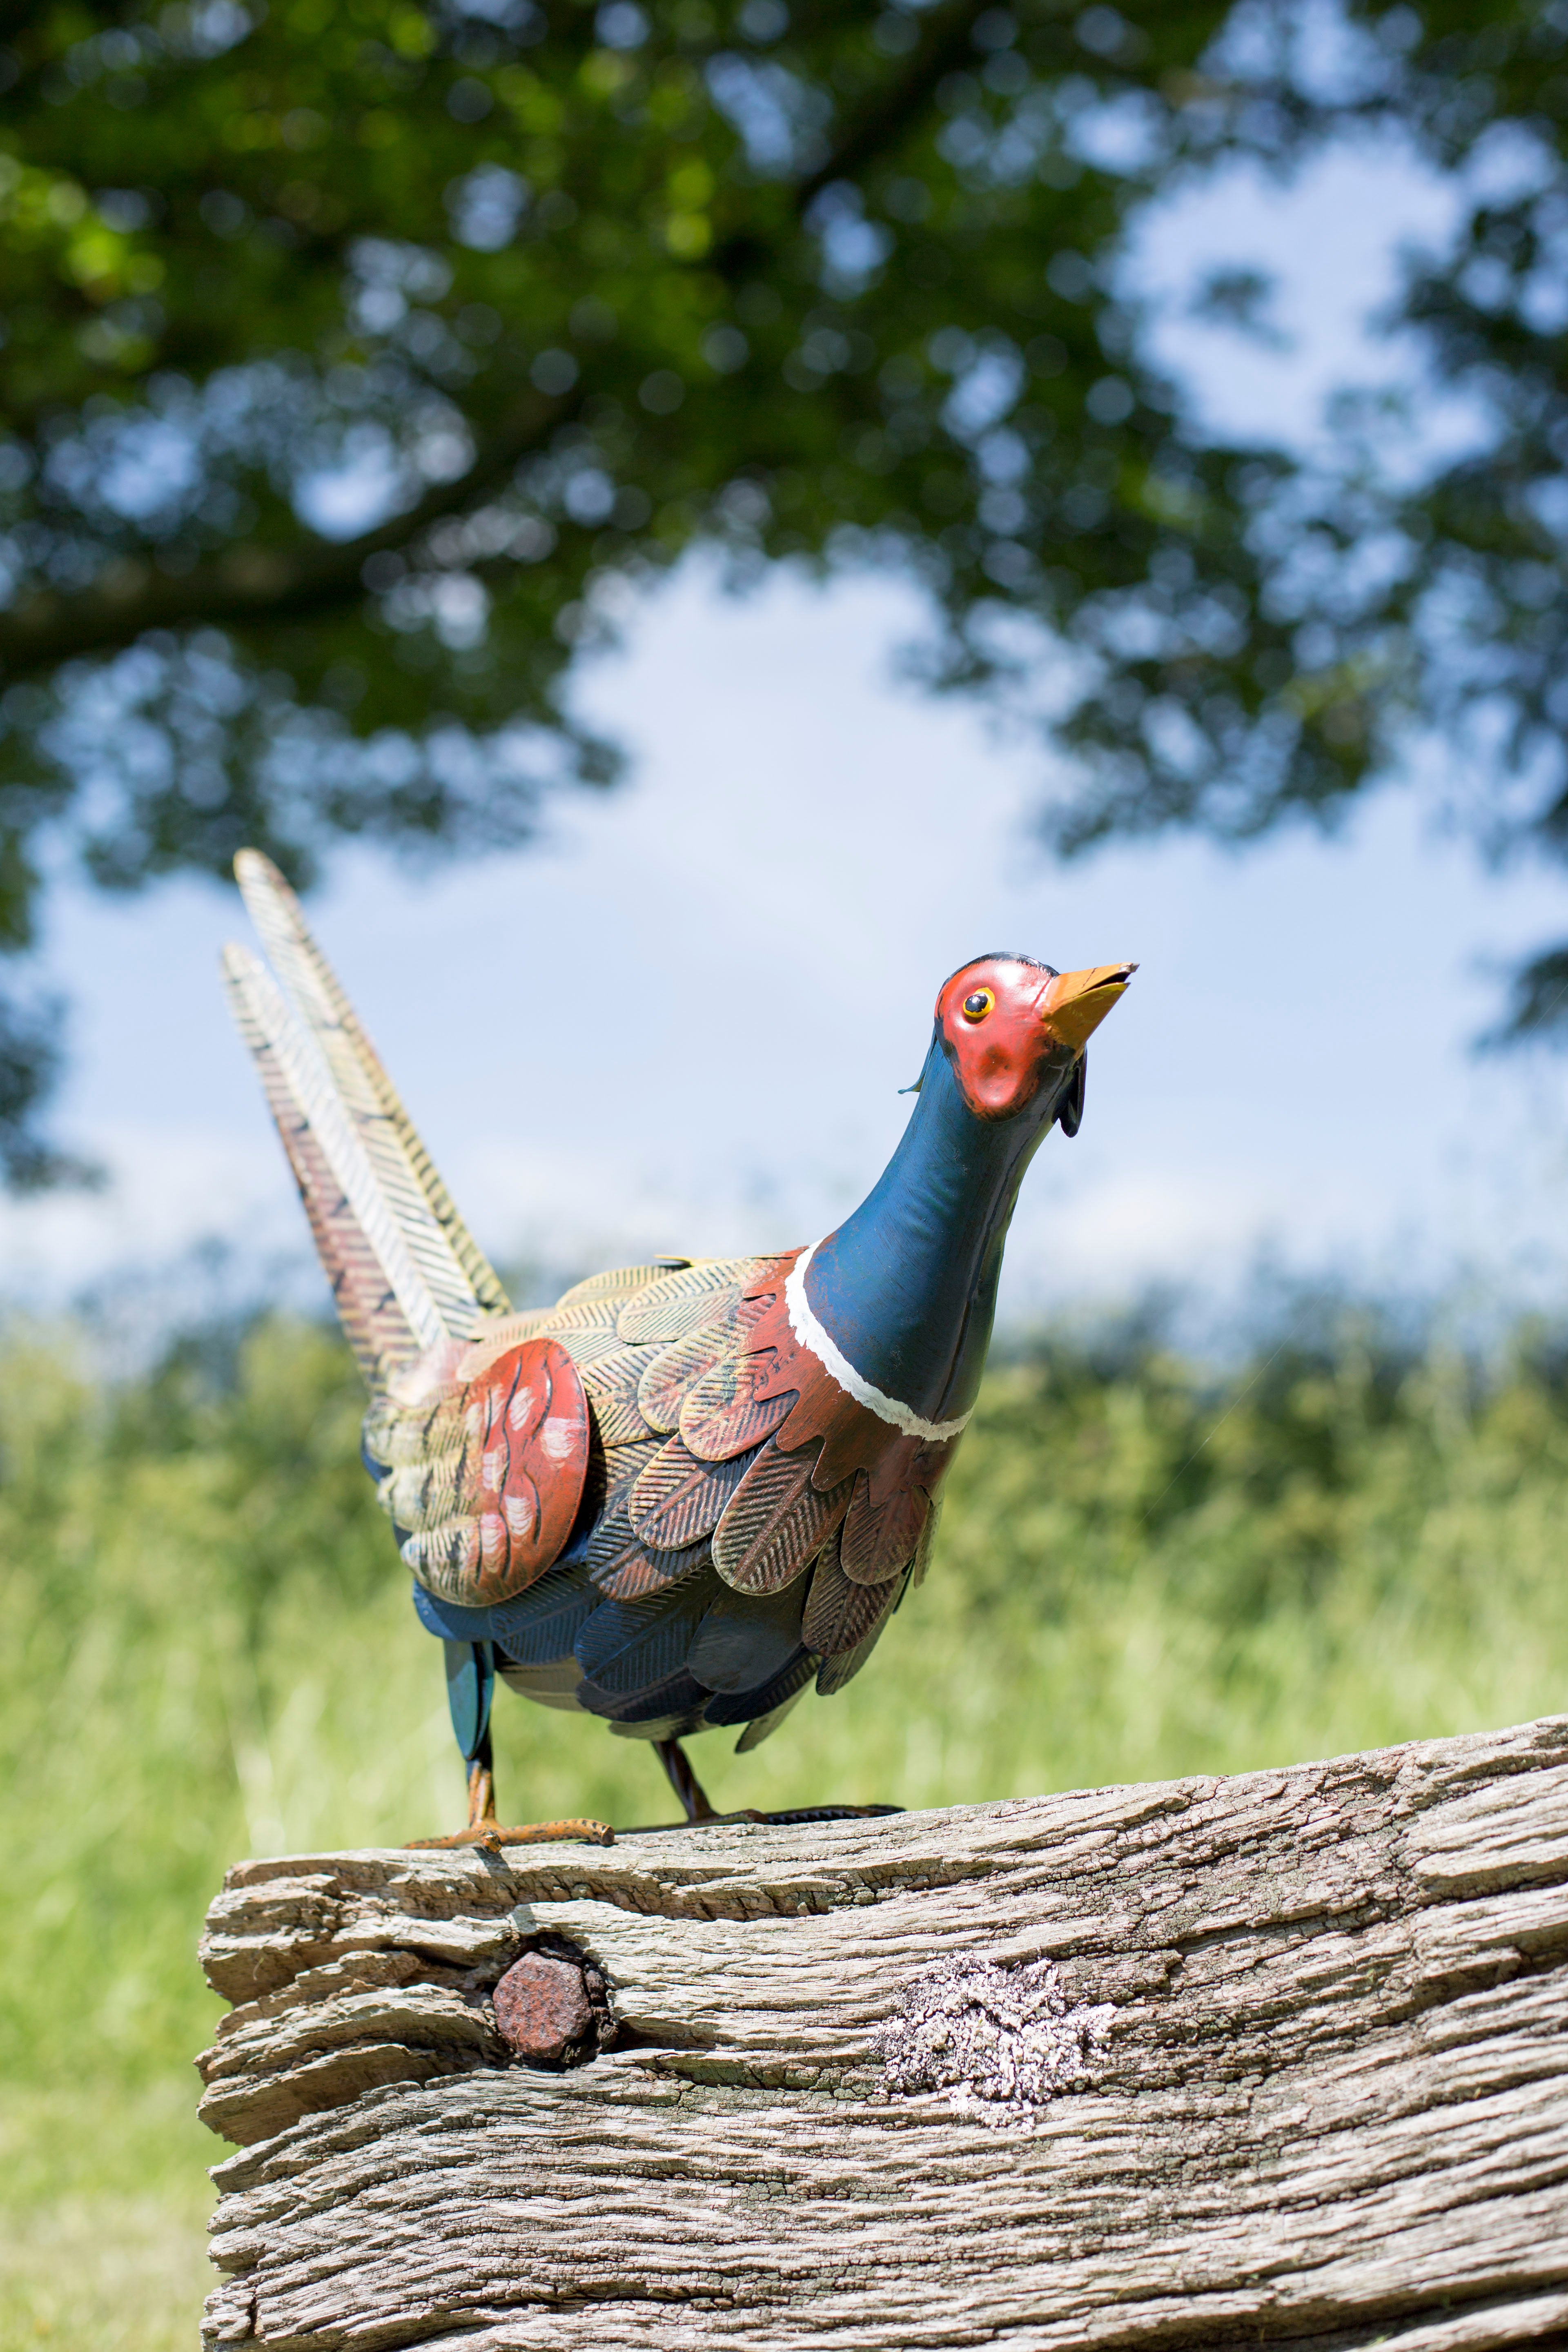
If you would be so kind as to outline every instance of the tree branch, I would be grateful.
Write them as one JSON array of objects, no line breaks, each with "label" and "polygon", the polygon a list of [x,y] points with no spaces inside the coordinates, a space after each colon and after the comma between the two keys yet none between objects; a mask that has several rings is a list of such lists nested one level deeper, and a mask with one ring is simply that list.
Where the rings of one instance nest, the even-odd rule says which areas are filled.
[{"label": "tree branch", "polygon": [[[354,539],[332,543],[305,530],[290,547],[240,543],[181,577],[159,577],[146,563],[121,559],[109,564],[92,586],[70,596],[44,592],[0,616],[0,674],[12,680],[49,671],[66,660],[121,650],[153,629],[176,630],[202,624],[256,625],[279,616],[300,617],[357,601],[364,562],[376,552],[402,551],[435,521],[470,508],[581,405],[582,388],[563,399],[526,396],[463,475],[427,491],[416,504]],[[851,176],[902,134],[929,104],[941,79],[966,58],[972,28],[989,0],[950,0],[928,20],[919,45],[900,72],[873,91],[823,163],[795,184],[793,211],[799,219],[824,187]],[[726,273],[755,259],[756,244],[743,236],[733,239],[707,264]]]},{"label": "tree branch", "polygon": [[516,464],[580,406],[580,393],[554,400],[533,394],[517,405],[507,424],[483,446],[469,468],[450,482],[433,487],[412,507],[350,541],[332,542],[305,532],[291,549],[243,543],[177,579],[152,576],[139,564],[136,578],[122,585],[113,565],[92,588],[70,598],[42,594],[0,617],[0,667],[13,679],[51,668],[66,659],[122,648],[151,629],[185,627],[200,623],[257,623],[286,611],[293,617],[357,599],[363,564],[374,553],[404,548],[433,522],[468,508],[508,477]]},{"label": "tree branch", "polygon": [[825,163],[797,184],[796,212],[803,214],[824,187],[852,177],[908,129],[931,100],[940,81],[968,59],[973,26],[994,0],[950,0],[927,18],[921,38],[899,74],[874,90],[857,118],[851,119]]}]

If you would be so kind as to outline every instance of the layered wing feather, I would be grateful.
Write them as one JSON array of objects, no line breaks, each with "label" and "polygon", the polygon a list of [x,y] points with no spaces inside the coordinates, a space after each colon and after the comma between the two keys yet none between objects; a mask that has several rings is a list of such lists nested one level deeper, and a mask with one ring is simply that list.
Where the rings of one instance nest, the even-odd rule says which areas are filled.
[{"label": "layered wing feather", "polygon": [[802,1617],[805,1596],[803,1582],[762,1601],[724,1589],[712,1596],[684,1661],[690,1671],[717,1695],[732,1696],[763,1688],[795,1661],[804,1648]]},{"label": "layered wing feather", "polygon": [[803,1618],[803,1637],[811,1648],[825,1658],[835,1658],[858,1647],[879,1624],[891,1607],[896,1592],[896,1579],[876,1586],[855,1582],[845,1574],[841,1562],[839,1540],[825,1545],[815,1567]]},{"label": "layered wing feather", "polygon": [[617,1343],[616,1347],[592,1358],[582,1371],[600,1440],[606,1448],[615,1449],[647,1438],[653,1433],[640,1409],[638,1389],[647,1361],[644,1350]]},{"label": "layered wing feather", "polygon": [[629,1501],[632,1531],[646,1542],[664,1550],[681,1547],[711,1536],[745,1471],[745,1458],[721,1464],[708,1463],[692,1454],[678,1436],[668,1440],[637,1479]]},{"label": "layered wing feather", "polygon": [[687,1390],[681,1401],[678,1426],[688,1449],[703,1459],[720,1461],[751,1451],[779,1427],[792,1408],[794,1399],[787,1395],[758,1402],[753,1393],[756,1378],[754,1360],[730,1352],[721,1356]]},{"label": "layered wing feather", "polygon": [[575,1347],[602,1334],[601,1318],[613,1313],[615,1345],[584,1363],[584,1375],[604,1477],[604,1499],[583,1552],[582,1571],[601,1600],[574,1637],[576,1702],[628,1736],[664,1736],[723,1722],[749,1727],[748,1747],[768,1735],[814,1678],[823,1692],[841,1687],[868,1657],[929,1542],[935,1517],[925,1486],[910,1475],[926,1462],[889,1431],[898,1455],[854,1465],[824,1487],[824,1444],[814,1436],[790,1449],[776,1441],[799,1396],[770,1389],[775,1353],[754,1350],[754,1331],[773,1304],[785,1261],[743,1260],[635,1269],[580,1285],[533,1327]]},{"label": "layered wing feather", "polygon": [[366,1451],[374,1460],[393,1459],[378,1485],[378,1496],[399,1532],[403,1558],[423,1586],[439,1597],[467,1607],[506,1601],[545,1575],[564,1549],[574,1528],[589,1467],[589,1433],[585,1396],[571,1360],[558,1345],[541,1336],[507,1350],[472,1381],[455,1383],[434,1402],[402,1407],[395,1396],[374,1402],[366,1424]]},{"label": "layered wing feather", "polygon": [[576,1640],[575,1653],[587,1678],[599,1690],[617,1699],[634,1696],[663,1683],[688,1667],[689,1652],[720,1588],[710,1569],[698,1570],[655,1601],[607,1601],[590,1619]]},{"label": "layered wing feather", "polygon": [[777,1591],[798,1577],[844,1516],[849,1502],[849,1481],[821,1494],[813,1484],[815,1448],[784,1454],[771,1438],[749,1459],[730,1506],[720,1523],[713,1548],[714,1565],[726,1582],[742,1593],[764,1594]]},{"label": "layered wing feather", "polygon": [[879,1502],[874,1498],[867,1472],[858,1473],[842,1534],[841,1559],[845,1575],[867,1586],[877,1586],[909,1563],[917,1550],[931,1504],[926,1490],[911,1483],[899,1484]]}]

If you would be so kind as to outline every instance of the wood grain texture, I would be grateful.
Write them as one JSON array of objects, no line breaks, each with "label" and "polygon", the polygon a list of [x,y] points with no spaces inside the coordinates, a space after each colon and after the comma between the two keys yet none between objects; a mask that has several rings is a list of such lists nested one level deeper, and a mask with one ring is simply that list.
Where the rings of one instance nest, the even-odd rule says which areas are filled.
[{"label": "wood grain texture", "polygon": [[[243,2147],[221,2166],[206,2342],[300,2352],[668,2352],[742,2345],[776,2352],[1257,2345],[1458,2352],[1568,2338],[1568,1718],[1271,1772],[1101,1790],[865,1822],[627,1836],[615,1847],[340,1854],[242,1864],[213,1906],[203,1952],[210,1981],[237,2005],[203,2063],[207,2119]],[[947,2091],[889,2092],[875,2038],[932,1963],[973,1958],[1005,1965],[1052,1958],[1068,1998],[1111,2010],[1084,2084],[1000,2124],[956,2113]],[[547,2075],[508,2062],[487,1991],[537,1936],[567,1937],[604,1971],[622,2044],[572,2072]]]}]

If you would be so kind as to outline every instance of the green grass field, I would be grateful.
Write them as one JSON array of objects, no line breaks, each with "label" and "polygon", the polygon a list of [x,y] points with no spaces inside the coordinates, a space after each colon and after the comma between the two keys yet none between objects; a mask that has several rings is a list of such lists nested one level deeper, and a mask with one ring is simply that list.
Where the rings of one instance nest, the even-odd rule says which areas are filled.
[{"label": "green grass field", "polygon": [[[401,1840],[455,1825],[461,1799],[436,1648],[416,1627],[387,1529],[357,1463],[358,1380],[342,1349],[314,1327],[279,1321],[177,1344],[159,1368],[106,1395],[89,1383],[85,1339],[13,1327],[0,1340],[0,1559],[7,1637],[0,1657],[0,1742],[6,1765],[0,2034],[0,2347],[57,2343],[77,2352],[158,2352],[193,2346],[205,2265],[205,2166],[224,2152],[195,2122],[192,2059],[216,2012],[193,1960],[199,1919],[226,1862],[243,1853]],[[955,1471],[932,1571],[847,1694],[805,1704],[757,1756],[737,1759],[719,1734],[698,1744],[698,1766],[721,1802],[890,1800],[916,1806],[1272,1763],[1521,1719],[1568,1706],[1568,1584],[1560,1569],[1568,1475],[1568,1368],[1528,1336],[1487,1376],[1439,1352],[1408,1356],[1343,1318],[1326,1345],[1288,1348],[1216,1385],[1160,1349],[1047,1344],[994,1374]],[[647,1748],[501,1697],[498,1741],[502,1806],[516,1812],[595,1811],[624,1822],[668,1817],[670,1801]]]}]

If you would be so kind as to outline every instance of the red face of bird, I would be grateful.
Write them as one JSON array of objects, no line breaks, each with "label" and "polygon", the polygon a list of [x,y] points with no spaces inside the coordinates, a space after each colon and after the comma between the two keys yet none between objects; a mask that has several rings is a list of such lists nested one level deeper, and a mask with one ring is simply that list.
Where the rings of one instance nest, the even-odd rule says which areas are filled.
[{"label": "red face of bird", "polygon": [[965,966],[944,984],[936,1003],[936,1024],[968,1108],[978,1117],[996,1121],[1017,1114],[1034,1098],[1047,1073],[1065,1074],[1080,1055],[1090,1034],[1123,993],[1137,965],[1126,962],[1062,973],[1010,956],[991,956]]}]

